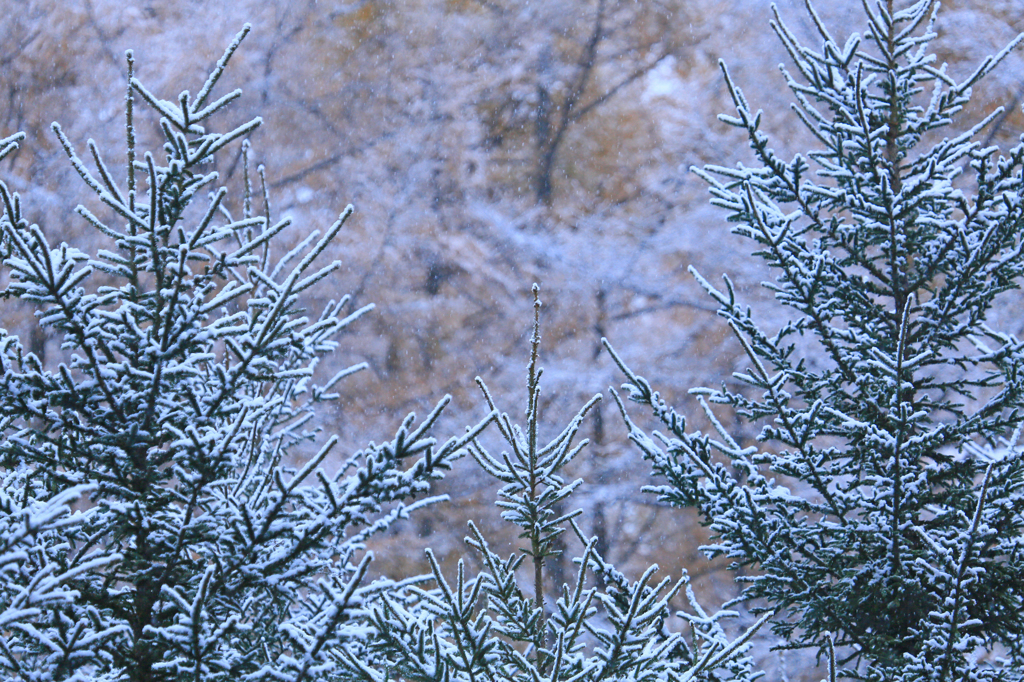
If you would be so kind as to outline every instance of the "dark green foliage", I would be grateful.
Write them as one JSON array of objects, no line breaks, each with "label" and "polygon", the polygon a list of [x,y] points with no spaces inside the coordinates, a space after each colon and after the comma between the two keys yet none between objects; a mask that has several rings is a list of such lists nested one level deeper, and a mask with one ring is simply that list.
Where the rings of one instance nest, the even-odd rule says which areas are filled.
[{"label": "dark green foliage", "polygon": [[[155,96],[129,74],[127,109],[128,164],[124,180],[116,180],[93,142],[88,145],[96,171],[90,171],[57,125],[53,128],[77,173],[111,217],[105,220],[81,205],[77,211],[96,231],[94,253],[49,241],[54,234],[24,220],[18,196],[1,184],[4,263],[12,275],[4,294],[36,305],[39,324],[59,337],[67,361],[48,368],[5,333],[0,344],[0,459],[4,466],[0,551],[3,605],[9,617],[0,633],[0,668],[5,679],[278,680],[331,679],[350,647],[360,651],[365,628],[357,625],[365,599],[392,588],[387,584],[362,585],[369,559],[364,541],[431,499],[419,499],[484,424],[439,447],[428,434],[447,399],[418,426],[411,414],[391,440],[345,457],[334,474],[321,469],[338,437],[322,442],[312,421],[318,404],[336,398],[333,387],[359,365],[318,383],[313,370],[337,346],[334,337],[369,308],[343,313],[347,300],[329,302],[318,316],[307,317],[305,296],[340,265],[314,266],[351,213],[350,206],[323,235],[313,230],[280,256],[274,250],[291,220],[272,221],[264,182],[263,215],[253,213],[246,137],[261,124],[256,118],[224,134],[214,132],[216,114],[240,95],[238,90],[212,101],[210,94],[249,27],[245,27],[195,97],[186,90],[172,103]],[[240,216],[232,216],[213,155],[239,141],[246,170]],[[135,147],[135,95],[159,115],[164,149],[139,155]],[[80,512],[65,519],[68,501],[87,493]],[[299,468],[288,464],[312,446],[315,454]]]},{"label": "dark green foliage", "polygon": [[[734,376],[744,388],[694,389],[718,433],[691,432],[646,380],[624,367],[630,398],[650,407],[670,432],[653,440],[627,418],[632,437],[666,483],[653,490],[672,505],[697,506],[717,537],[708,552],[752,568],[744,594],[756,607],[781,609],[772,627],[792,646],[825,647],[827,633],[835,633],[841,663],[854,678],[919,680],[1006,679],[1024,664],[1024,465],[1020,435],[1024,402],[1024,343],[984,324],[993,307],[1017,292],[1024,267],[1024,144],[1003,154],[974,140],[999,111],[964,131],[944,133],[970,98],[971,86],[990,72],[1020,38],[961,82],[950,78],[928,50],[937,4],[926,0],[895,9],[892,1],[867,8],[867,29],[840,45],[807,4],[823,43],[819,51],[801,45],[777,14],[774,28],[795,63],[795,72],[783,71],[796,100],[794,112],[819,142],[816,149],[785,162],[774,153],[755,113],[723,67],[738,114],[721,119],[747,130],[757,167],[699,169],[714,198],[777,276],[768,286],[792,316],[772,331],[767,315],[740,305],[728,280],[723,291],[698,276],[748,354],[749,369]],[[758,446],[739,445],[713,415],[717,403],[762,426]]]}]

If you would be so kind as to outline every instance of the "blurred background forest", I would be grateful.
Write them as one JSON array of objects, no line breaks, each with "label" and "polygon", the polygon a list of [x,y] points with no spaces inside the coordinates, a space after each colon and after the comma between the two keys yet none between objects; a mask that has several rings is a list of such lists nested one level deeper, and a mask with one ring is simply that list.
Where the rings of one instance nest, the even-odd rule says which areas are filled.
[{"label": "blurred background forest", "polygon": [[[323,413],[323,429],[339,433],[348,449],[386,437],[409,410],[423,414],[447,392],[455,398],[437,435],[450,436],[487,412],[472,379],[482,376],[507,412],[523,414],[533,281],[541,284],[545,415],[553,432],[591,395],[621,382],[599,342],[606,335],[629,363],[679,406],[695,413],[687,389],[729,380],[745,361],[687,269],[691,264],[712,281],[727,272],[746,301],[775,315],[744,242],[733,236],[689,167],[749,160],[745,137],[715,120],[732,109],[717,63],[723,58],[755,108],[762,108],[775,148],[792,154],[811,145],[788,108],[788,92],[776,67],[787,58],[770,27],[770,3],[762,0],[242,0],[218,4],[199,0],[0,0],[0,138],[22,129],[29,138],[0,171],[50,238],[76,244],[94,235],[72,211],[84,195],[49,125],[57,120],[78,147],[92,136],[112,165],[124,156],[125,49],[135,49],[137,75],[165,100],[198,85],[244,22],[254,26],[228,72],[227,82],[245,91],[234,116],[262,115],[266,123],[253,137],[253,160],[266,165],[272,215],[326,227],[350,201],[357,211],[332,253],[345,267],[318,291],[326,298],[352,293],[354,306],[377,304],[340,343],[337,366],[367,361],[370,369],[345,381],[342,400]],[[700,558],[701,529],[693,517],[661,508],[638,488],[649,481],[611,401],[605,399],[583,428],[592,445],[574,473],[586,479],[584,526],[623,570],[657,561],[666,571],[688,566],[699,589],[717,601],[732,594],[731,576]],[[457,502],[420,515],[400,535],[380,542],[377,568],[392,575],[423,569],[421,548],[429,543],[449,566],[460,557],[467,518],[497,521],[492,489],[464,462],[439,488]],[[949,0],[940,15],[935,46],[953,74],[962,76],[1024,29],[1020,0]],[[1016,53],[983,85],[965,122],[1001,104],[1009,112],[989,129],[989,140],[1008,147],[1023,130],[1024,54]],[[32,311],[4,304],[3,327],[19,332],[36,353],[54,360],[61,343],[26,324]],[[859,0],[822,0],[816,7],[837,35],[862,30]],[[818,43],[801,0],[778,0],[781,15],[810,45]],[[242,163],[226,157],[222,173],[238,186]],[[758,430],[748,424],[739,433],[752,441]]]}]

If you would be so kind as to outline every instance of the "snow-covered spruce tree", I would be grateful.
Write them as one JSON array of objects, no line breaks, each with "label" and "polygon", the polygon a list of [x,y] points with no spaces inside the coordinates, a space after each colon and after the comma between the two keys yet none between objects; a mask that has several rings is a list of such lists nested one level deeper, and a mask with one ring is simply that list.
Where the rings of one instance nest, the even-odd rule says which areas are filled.
[{"label": "snow-covered spruce tree", "polygon": [[[417,427],[411,414],[391,440],[350,455],[332,476],[320,468],[338,439],[331,436],[298,471],[288,465],[298,446],[319,440],[312,421],[317,404],[334,398],[333,387],[358,365],[316,384],[314,368],[337,345],[332,339],[367,308],[344,315],[345,300],[328,303],[319,316],[307,317],[300,298],[339,265],[313,266],[343,225],[351,207],[322,236],[314,230],[283,254],[272,250],[290,220],[272,221],[264,183],[262,216],[253,212],[248,171],[239,216],[232,217],[212,156],[248,135],[261,123],[257,118],[225,133],[212,132],[210,119],[241,94],[237,90],[213,101],[210,94],[249,27],[243,29],[196,95],[183,91],[174,103],[160,99],[133,78],[129,52],[126,177],[117,180],[91,140],[88,145],[96,169],[90,171],[56,123],[53,129],[79,175],[110,218],[80,205],[76,212],[95,229],[95,252],[51,243],[43,229],[24,220],[19,198],[0,183],[4,262],[11,275],[4,296],[37,305],[38,322],[59,336],[65,362],[48,369],[6,332],[2,339],[0,394],[0,508],[0,595],[5,622],[0,630],[0,668],[4,679],[245,680],[330,679],[344,648],[360,648],[359,614],[366,594],[389,589],[387,584],[362,585],[369,557],[362,552],[365,539],[426,501],[413,499],[441,475],[476,431],[438,447],[428,434],[445,401]],[[158,114],[164,149],[140,154],[135,139],[135,96]],[[60,516],[70,497],[87,493],[75,517]]]},{"label": "snow-covered spruce tree", "polygon": [[[963,131],[941,136],[968,101],[974,84],[987,75],[1021,38],[958,82],[929,53],[938,4],[927,0],[898,7],[890,0],[865,5],[867,28],[840,45],[806,4],[823,44],[819,50],[802,46],[776,13],[774,28],[797,68],[782,71],[795,97],[795,114],[817,140],[817,149],[786,162],[774,153],[755,113],[723,67],[737,113],[722,119],[747,131],[758,166],[696,170],[711,186],[713,203],[728,210],[736,233],[754,241],[757,255],[777,273],[769,287],[793,317],[771,332],[738,300],[727,278],[721,291],[696,274],[749,355],[750,369],[733,376],[746,388],[694,389],[717,433],[688,432],[685,420],[617,356],[630,398],[653,409],[669,432],[652,437],[626,417],[632,438],[664,483],[651,489],[672,505],[697,506],[716,536],[706,552],[755,569],[744,574],[745,596],[757,608],[779,610],[773,628],[792,647],[821,647],[832,632],[845,674],[857,679],[914,680],[1022,679],[1024,664],[1024,469],[1020,439],[1024,404],[1024,344],[985,323],[1001,295],[1016,295],[1024,268],[1024,145],[1003,153],[975,141],[999,111]],[[758,445],[741,446],[713,415],[715,403],[763,425]]]},{"label": "snow-covered spruce tree", "polygon": [[[560,513],[582,481],[565,482],[563,468],[583,451],[588,441],[573,442],[588,410],[601,398],[598,394],[548,444],[540,440],[539,297],[534,285],[535,314],[527,383],[526,427],[519,426],[504,412],[497,417],[497,430],[509,449],[496,458],[475,438],[469,450],[482,470],[502,484],[497,501],[504,520],[519,527],[522,546],[503,559],[492,547],[477,526],[471,522],[466,543],[475,551],[483,568],[477,576],[468,576],[462,559],[453,582],[444,576],[432,552],[427,551],[437,587],[412,587],[403,598],[385,593],[373,608],[374,633],[368,659],[348,658],[353,673],[367,682],[395,679],[423,681],[476,680],[532,682],[540,681],[727,680],[746,682],[760,678],[748,653],[750,639],[768,615],[732,641],[727,637],[721,621],[737,614],[727,610],[708,615],[696,601],[686,575],[674,582],[666,577],[653,584],[658,567],[653,564],[633,583],[597,553],[597,538],[587,538],[575,521],[583,512]],[[578,568],[574,584],[558,586],[553,600],[544,594],[549,562],[559,550],[555,540],[570,530],[584,551],[573,559]],[[671,600],[684,592],[694,612],[675,614],[688,624],[688,634],[670,630]],[[499,411],[485,384],[478,379],[489,412]]]}]

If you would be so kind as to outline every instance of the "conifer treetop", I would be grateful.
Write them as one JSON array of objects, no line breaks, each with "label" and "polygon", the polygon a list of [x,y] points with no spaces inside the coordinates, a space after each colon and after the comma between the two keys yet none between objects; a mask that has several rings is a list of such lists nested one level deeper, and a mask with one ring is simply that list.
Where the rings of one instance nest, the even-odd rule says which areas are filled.
[{"label": "conifer treetop", "polygon": [[[741,305],[728,277],[721,289],[690,269],[719,307],[719,312],[740,342],[750,366],[721,387],[692,389],[714,432],[698,433],[613,351],[631,398],[651,408],[669,432],[650,436],[624,413],[632,439],[666,482],[650,489],[669,503],[698,507],[716,537],[707,552],[758,570],[743,579],[754,609],[779,608],[773,627],[789,646],[826,648],[826,633],[834,633],[839,665],[854,679],[992,679],[1021,666],[1024,593],[1024,465],[1019,441],[1024,400],[1024,345],[1014,336],[987,326],[986,319],[1001,297],[1018,290],[1024,264],[1023,144],[1006,151],[982,147],[977,138],[1000,110],[963,130],[951,130],[978,83],[1024,40],[1021,35],[962,80],[952,78],[929,49],[939,5],[928,0],[896,7],[894,2],[864,4],[866,28],[840,45],[807,2],[822,47],[803,46],[775,8],[772,26],[794,63],[781,71],[794,97],[793,112],[811,133],[816,148],[785,161],[775,153],[755,111],[723,64],[723,74],[737,112],[721,119],[746,131],[757,165],[694,169],[710,186],[712,199],[776,274],[768,286],[790,317],[769,331],[765,312]],[[726,407],[762,427],[757,444],[736,440],[715,413]],[[974,656],[975,652],[1010,652],[1004,665]]]},{"label": "conifer treetop", "polygon": [[[372,307],[349,310],[347,296],[310,313],[312,294],[340,267],[339,261],[321,262],[352,211],[350,205],[328,229],[299,232],[289,218],[273,220],[263,167],[257,169],[264,204],[254,200],[248,137],[262,123],[258,117],[218,133],[221,112],[239,97],[238,89],[216,99],[214,93],[231,58],[250,28],[244,27],[194,97],[184,90],[174,101],[160,98],[134,77],[134,58],[129,52],[126,109],[127,166],[120,178],[90,139],[87,163],[57,123],[52,130],[99,209],[76,208],[96,236],[90,250],[52,241],[54,231],[26,221],[19,197],[0,182],[2,257],[11,278],[2,295],[37,307],[37,325],[60,342],[61,357],[54,363],[26,351],[16,337],[0,333],[0,503],[3,507],[0,586],[7,622],[0,637],[0,667],[6,679],[213,680],[332,680],[347,653],[365,650],[364,602],[397,587],[393,582],[364,583],[370,558],[365,540],[437,498],[428,493],[488,420],[441,444],[430,433],[449,398],[419,422],[410,414],[389,439],[339,457],[337,436],[323,437],[316,411],[338,397],[339,381],[364,367],[363,362],[322,378],[316,370],[337,347],[336,337]],[[238,201],[222,183],[217,157],[232,145],[241,145],[242,191]],[[138,149],[136,96],[157,117],[163,146],[152,150]],[[0,140],[0,153],[7,154],[20,137]],[[80,512],[67,514],[74,497],[83,497]]]},{"label": "conifer treetop", "polygon": [[[738,615],[728,609],[707,613],[696,600],[687,575],[657,579],[658,565],[649,566],[635,581],[629,579],[598,552],[598,538],[587,536],[580,526],[587,519],[584,509],[564,510],[583,481],[564,479],[565,467],[586,452],[587,440],[573,444],[587,414],[602,397],[595,395],[546,444],[541,434],[540,303],[539,288],[534,284],[534,317],[526,386],[525,424],[517,424],[499,405],[483,381],[477,378],[487,410],[496,415],[495,426],[507,450],[493,455],[477,437],[468,448],[478,466],[501,485],[496,502],[503,520],[517,526],[522,544],[504,558],[475,523],[470,522],[466,542],[479,559],[483,569],[473,576],[460,559],[454,581],[445,576],[432,551],[426,551],[436,587],[415,586],[403,599],[385,595],[373,609],[374,636],[370,647],[376,666],[353,657],[348,661],[354,674],[367,682],[384,682],[394,675],[407,680],[496,680],[607,681],[676,680],[753,682],[761,676],[750,655],[750,640],[772,614],[757,619],[738,635],[730,638],[723,623]],[[551,584],[549,563],[568,547],[555,542],[563,534],[582,549],[572,559],[577,568],[574,584]],[[673,600],[685,596],[690,610],[674,612]],[[684,627],[672,629],[671,620]]]}]

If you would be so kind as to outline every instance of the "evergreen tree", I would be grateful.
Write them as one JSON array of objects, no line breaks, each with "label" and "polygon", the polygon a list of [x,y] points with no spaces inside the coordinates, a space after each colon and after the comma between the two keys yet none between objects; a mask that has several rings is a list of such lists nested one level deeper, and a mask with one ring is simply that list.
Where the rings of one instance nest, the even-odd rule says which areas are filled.
[{"label": "evergreen tree", "polygon": [[[133,77],[129,52],[126,109],[128,161],[124,178],[116,179],[92,140],[87,144],[96,170],[90,170],[56,123],[53,128],[73,166],[110,218],[81,205],[77,214],[96,230],[94,252],[52,243],[43,229],[25,221],[19,196],[0,183],[3,260],[11,276],[3,295],[36,305],[38,324],[57,334],[65,361],[50,369],[5,331],[0,336],[0,608],[0,668],[4,679],[269,680],[330,679],[346,649],[359,650],[365,629],[357,625],[365,597],[392,587],[363,583],[368,561],[364,540],[431,499],[419,499],[480,427],[439,447],[428,434],[446,400],[418,425],[410,414],[390,441],[351,454],[332,475],[320,468],[338,440],[322,442],[312,420],[318,404],[336,398],[334,386],[361,366],[351,367],[319,383],[313,374],[318,362],[337,347],[334,338],[368,308],[345,313],[346,300],[328,303],[320,314],[308,318],[303,297],[340,265],[314,266],[352,211],[350,206],[324,234],[313,231],[280,255],[273,250],[291,220],[273,221],[264,182],[262,215],[253,210],[247,142],[242,142],[245,191],[233,215],[213,156],[252,133],[262,122],[256,118],[224,133],[212,132],[210,120],[241,94],[237,90],[214,100],[210,94],[249,27],[232,43],[197,94],[184,91],[173,102],[158,98]],[[135,96],[157,113],[164,148],[142,154],[136,147]],[[299,469],[288,465],[308,447],[319,448]],[[68,504],[84,494],[77,513],[68,515]],[[18,140],[11,137],[0,144],[5,155]]]},{"label": "evergreen tree", "polygon": [[[672,505],[697,506],[716,536],[706,552],[755,569],[744,573],[745,597],[759,610],[779,609],[772,628],[792,647],[823,647],[832,632],[846,676],[874,680],[1007,680],[1024,678],[1024,443],[1020,442],[1024,401],[1024,343],[985,324],[994,306],[1017,292],[1024,267],[1024,144],[1003,153],[976,140],[998,111],[962,131],[947,132],[970,99],[971,91],[1024,36],[959,81],[929,51],[939,4],[924,0],[898,7],[888,0],[865,5],[866,29],[840,44],[807,2],[807,9],[823,43],[818,51],[801,44],[776,12],[773,27],[796,66],[783,70],[799,121],[816,139],[816,149],[787,161],[776,155],[743,93],[722,67],[737,113],[721,120],[747,130],[757,166],[696,170],[710,185],[714,203],[728,211],[736,233],[753,241],[757,254],[777,275],[768,286],[793,317],[774,329],[763,313],[741,305],[728,279],[721,290],[696,274],[750,358],[750,368],[733,376],[746,388],[693,389],[716,433],[688,431],[686,421],[618,357],[630,398],[649,407],[669,431],[652,437],[626,417],[631,436],[664,483],[651,489]],[[743,446],[715,417],[715,404],[763,426],[758,445]]]},{"label": "evergreen tree", "polygon": [[[659,566],[653,564],[633,583],[597,552],[598,539],[587,537],[576,523],[583,511],[560,512],[582,482],[563,479],[564,468],[584,451],[588,441],[573,443],[586,414],[601,397],[595,395],[557,435],[545,444],[541,438],[539,344],[539,289],[534,285],[535,315],[527,382],[526,425],[521,427],[504,412],[497,417],[497,429],[508,450],[495,457],[475,438],[468,449],[482,470],[501,484],[497,504],[504,520],[517,526],[524,545],[505,558],[498,554],[478,527],[470,521],[468,543],[484,567],[477,576],[469,576],[461,559],[454,583],[447,580],[431,550],[427,550],[436,588],[413,587],[406,595],[383,595],[371,612],[375,630],[366,659],[349,658],[352,672],[367,682],[382,682],[394,678],[424,682],[448,680],[537,681],[731,680],[750,682],[760,677],[749,654],[749,641],[767,616],[730,641],[721,622],[738,614],[724,610],[709,615],[698,605],[685,574],[675,581],[667,577],[652,583]],[[573,585],[557,585],[554,600],[544,594],[550,562],[561,550],[556,540],[569,530],[584,551],[572,559],[579,569]],[[685,592],[694,613],[676,613],[689,627],[689,636],[670,627],[672,598]],[[477,379],[490,413],[498,414],[498,406],[484,383]]]}]

